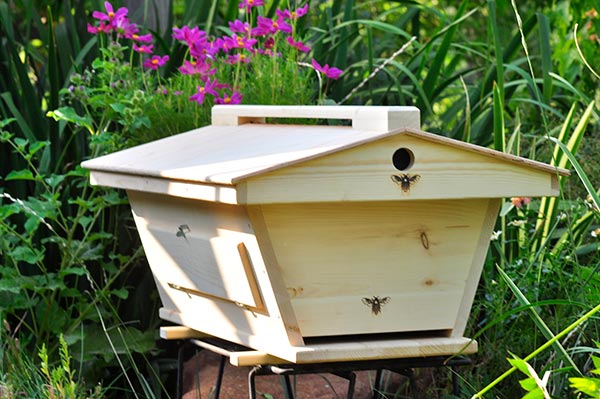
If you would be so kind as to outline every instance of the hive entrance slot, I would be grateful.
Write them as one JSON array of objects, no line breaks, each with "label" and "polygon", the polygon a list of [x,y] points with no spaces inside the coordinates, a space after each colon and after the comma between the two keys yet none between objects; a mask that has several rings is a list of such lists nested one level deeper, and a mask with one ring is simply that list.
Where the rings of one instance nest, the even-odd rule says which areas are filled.
[{"label": "hive entrance slot", "polygon": [[414,155],[412,151],[407,148],[400,148],[395,151],[392,157],[392,162],[394,166],[397,170],[404,171],[410,169],[414,163]]}]

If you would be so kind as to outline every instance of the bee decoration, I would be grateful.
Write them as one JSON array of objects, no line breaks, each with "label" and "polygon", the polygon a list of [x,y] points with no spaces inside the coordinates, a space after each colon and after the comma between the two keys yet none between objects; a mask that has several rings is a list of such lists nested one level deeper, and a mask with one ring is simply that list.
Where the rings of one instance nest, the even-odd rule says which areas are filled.
[{"label": "bee decoration", "polygon": [[377,315],[381,313],[382,307],[389,302],[391,298],[389,297],[385,297],[381,298],[377,296],[373,296],[372,298],[362,298],[362,302],[367,306],[371,307],[371,311],[373,315]]},{"label": "bee decoration", "polygon": [[399,175],[391,175],[391,180],[400,186],[403,192],[409,192],[412,185],[414,184],[420,179],[420,175],[414,175],[412,176],[408,174],[403,174]]}]

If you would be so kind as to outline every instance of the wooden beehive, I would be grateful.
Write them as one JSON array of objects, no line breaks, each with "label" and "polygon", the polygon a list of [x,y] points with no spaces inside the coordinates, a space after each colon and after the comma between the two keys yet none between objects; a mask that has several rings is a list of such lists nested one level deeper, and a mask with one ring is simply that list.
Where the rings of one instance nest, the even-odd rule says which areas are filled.
[{"label": "wooden beehive", "polygon": [[[558,195],[558,176],[569,172],[536,162],[420,131],[419,110],[413,107],[348,107],[218,106],[213,108],[212,125],[85,162],[83,166],[91,170],[92,183],[126,189],[140,236],[162,300],[161,318],[295,362],[311,362],[456,353],[465,346],[470,353],[477,347],[463,335],[502,197]],[[302,117],[352,120],[352,126],[266,124],[266,117]],[[349,342],[323,346],[317,337],[347,337]]]}]

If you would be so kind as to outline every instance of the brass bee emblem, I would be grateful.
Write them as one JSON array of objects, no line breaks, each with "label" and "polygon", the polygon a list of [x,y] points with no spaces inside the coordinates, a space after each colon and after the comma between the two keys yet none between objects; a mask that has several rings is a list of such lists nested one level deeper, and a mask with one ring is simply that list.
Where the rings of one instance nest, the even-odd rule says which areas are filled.
[{"label": "brass bee emblem", "polygon": [[391,180],[400,186],[403,192],[409,192],[412,185],[413,185],[420,179],[420,175],[414,175],[412,176],[408,174],[403,174],[399,175],[391,175]]},{"label": "brass bee emblem", "polygon": [[372,298],[362,298],[362,302],[367,306],[371,307],[371,311],[373,315],[377,315],[381,313],[382,307],[389,302],[391,298],[389,297],[385,297],[381,298],[377,296],[373,296]]}]

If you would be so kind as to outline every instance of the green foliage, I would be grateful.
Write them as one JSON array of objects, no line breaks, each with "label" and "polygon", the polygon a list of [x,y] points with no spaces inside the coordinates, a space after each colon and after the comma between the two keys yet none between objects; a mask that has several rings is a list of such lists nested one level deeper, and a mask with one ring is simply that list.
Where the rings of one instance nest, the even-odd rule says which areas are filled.
[{"label": "green foliage", "polygon": [[[582,377],[577,377],[569,378],[570,386],[578,392],[580,392],[592,398],[600,398],[600,378],[589,376]],[[593,368],[588,372],[592,375],[600,376],[600,357],[592,355],[590,358],[593,366]],[[597,347],[600,347],[599,343],[595,343]],[[592,347],[588,349],[593,350]]]}]

